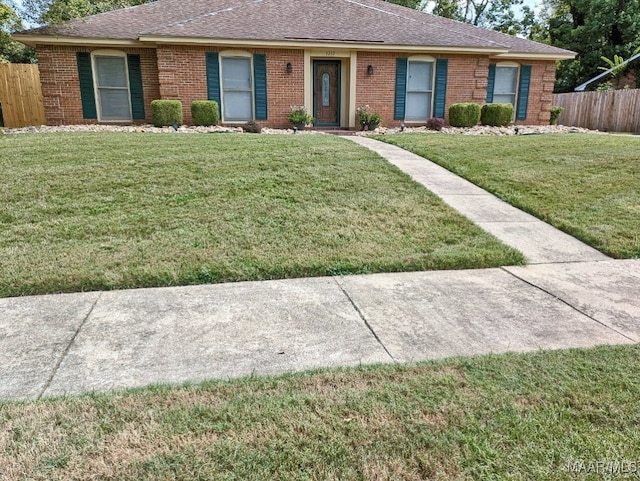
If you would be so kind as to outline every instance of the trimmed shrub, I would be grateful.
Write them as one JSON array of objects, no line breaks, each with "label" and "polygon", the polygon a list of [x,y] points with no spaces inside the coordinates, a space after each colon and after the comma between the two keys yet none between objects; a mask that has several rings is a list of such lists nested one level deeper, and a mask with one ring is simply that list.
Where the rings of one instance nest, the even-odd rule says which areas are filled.
[{"label": "trimmed shrub", "polygon": [[454,127],[472,127],[478,124],[480,117],[480,105],[475,103],[459,103],[453,104],[449,107],[449,124]]},{"label": "trimmed shrub", "polygon": [[262,126],[258,123],[252,120],[251,120],[242,126],[244,132],[249,133],[261,133],[262,129]]},{"label": "trimmed shrub", "polygon": [[217,101],[196,101],[191,102],[192,125],[197,126],[210,126],[217,125],[219,120],[219,111]]},{"label": "trimmed shrub", "polygon": [[497,103],[495,104],[487,104],[482,107],[481,112],[481,124],[487,126],[506,126],[510,124],[513,118],[514,108],[511,103]]},{"label": "trimmed shrub", "polygon": [[550,111],[551,115],[550,120],[550,125],[557,125],[559,117],[564,110],[564,108],[560,106],[552,106]]},{"label": "trimmed shrub", "polygon": [[431,118],[427,120],[426,127],[430,130],[441,131],[444,125],[444,119],[436,118]]},{"label": "trimmed shrub", "polygon": [[178,100],[155,100],[151,102],[152,116],[153,126],[158,127],[178,125],[182,125],[183,120],[182,109],[182,102]]}]

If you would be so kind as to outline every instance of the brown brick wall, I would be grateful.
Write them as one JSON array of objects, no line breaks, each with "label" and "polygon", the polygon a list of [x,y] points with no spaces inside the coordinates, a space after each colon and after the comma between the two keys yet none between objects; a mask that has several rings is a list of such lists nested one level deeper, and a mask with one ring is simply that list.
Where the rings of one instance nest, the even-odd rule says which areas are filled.
[{"label": "brown brick wall", "polygon": [[[96,123],[96,119],[83,119],[82,108],[76,58],[76,51],[89,52],[95,49],[61,46],[37,46],[37,53],[47,124],[54,125],[87,124]],[[159,98],[157,65],[155,49],[137,49],[125,48],[123,49],[112,49],[127,53],[140,55],[145,105],[145,122],[151,122],[151,114],[150,101]]]},{"label": "brown brick wall", "polygon": [[[190,105],[193,100],[207,99],[205,52],[219,49],[195,46],[191,47],[162,46],[157,49],[119,49],[124,52],[140,54],[144,87],[146,122],[151,122],[151,101],[159,98],[182,100],[184,121],[188,125],[191,121]],[[83,119],[75,53],[80,50],[87,51],[91,50],[68,47],[39,46],[37,50],[48,125],[93,123],[97,121]],[[304,54],[302,50],[282,49],[246,49],[250,53],[267,53],[268,121],[258,121],[265,127],[281,128],[290,126],[286,118],[290,105],[302,105],[304,101]],[[397,127],[402,121],[393,121],[396,58],[408,55],[400,53],[372,52],[359,52],[357,62],[356,106],[368,105],[383,118],[384,125]],[[489,62],[489,58],[464,55],[449,56],[446,107],[458,102],[485,102]],[[527,119],[518,124],[545,124],[549,121],[555,72],[555,61],[522,61],[533,66]],[[293,73],[286,73],[287,62],[292,63]],[[368,64],[374,68],[373,76],[367,73]]]},{"label": "brown brick wall", "polygon": [[[178,99],[182,101],[184,122],[189,125],[191,121],[190,105],[193,100],[207,100],[206,69],[205,52],[220,52],[219,48],[201,47],[159,47],[157,52],[160,88],[160,97],[164,99]],[[303,77],[304,73],[304,54],[302,50],[247,49],[241,51],[251,53],[265,53],[267,57],[268,120],[257,122],[266,127],[279,128],[290,127],[286,119],[290,105],[300,105],[304,103]],[[286,73],[286,65],[290,61],[293,68],[292,74]]]}]

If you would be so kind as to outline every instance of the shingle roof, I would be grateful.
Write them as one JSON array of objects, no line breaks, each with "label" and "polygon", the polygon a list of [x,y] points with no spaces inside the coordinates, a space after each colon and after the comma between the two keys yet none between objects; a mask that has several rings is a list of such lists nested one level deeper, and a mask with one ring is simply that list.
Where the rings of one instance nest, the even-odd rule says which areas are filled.
[{"label": "shingle roof", "polygon": [[178,39],[244,40],[292,42],[296,41],[323,42],[342,42],[385,45],[493,49],[512,53],[556,55],[564,58],[572,52],[459,22],[378,0],[158,0],[154,2],[83,18],[58,25],[47,26],[23,32],[23,35],[131,40],[143,40],[147,37],[164,37]]}]

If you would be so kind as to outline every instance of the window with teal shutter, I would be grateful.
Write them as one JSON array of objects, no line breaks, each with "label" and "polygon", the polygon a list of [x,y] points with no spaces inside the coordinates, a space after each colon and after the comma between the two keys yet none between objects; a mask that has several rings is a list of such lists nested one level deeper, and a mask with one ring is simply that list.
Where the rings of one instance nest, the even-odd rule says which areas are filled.
[{"label": "window with teal shutter", "polygon": [[132,118],[138,120],[145,120],[145,113],[143,89],[140,55],[128,54],[127,57],[130,93],[132,114]]},{"label": "window with teal shutter", "polygon": [[521,66],[516,115],[516,120],[525,120],[527,116],[528,101],[530,86],[532,67],[531,65],[523,65]]},{"label": "window with teal shutter", "polygon": [[439,118],[445,118],[446,95],[448,72],[448,59],[438,59],[436,62],[436,73],[435,90],[434,117]]},{"label": "window with teal shutter", "polygon": [[97,112],[94,89],[93,72],[92,73],[91,55],[87,52],[76,52],[79,81],[83,118],[88,119],[97,119]]},{"label": "window with teal shutter", "polygon": [[408,58],[397,58],[396,65],[395,99],[394,102],[394,120],[404,120],[405,116],[406,100],[406,90],[407,78]]},{"label": "window with teal shutter", "polygon": [[256,120],[265,120],[268,118],[267,97],[267,89],[266,54],[254,54],[253,58],[254,78],[254,93],[255,115]]}]

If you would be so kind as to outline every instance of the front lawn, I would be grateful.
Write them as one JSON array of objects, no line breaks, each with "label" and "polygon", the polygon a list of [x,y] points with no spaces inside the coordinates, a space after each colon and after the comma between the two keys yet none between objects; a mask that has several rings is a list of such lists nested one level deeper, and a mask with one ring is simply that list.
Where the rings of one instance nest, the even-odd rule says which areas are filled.
[{"label": "front lawn", "polygon": [[522,255],[498,242],[442,203],[439,199],[373,153],[346,140],[326,135],[277,136],[225,134],[180,134],[68,133],[56,134],[0,135],[0,296],[278,278],[393,271],[474,268],[523,263]]},{"label": "front lawn", "polygon": [[640,346],[634,345],[589,349],[485,356],[417,364],[374,366],[263,378],[253,378],[180,387],[154,387],[122,393],[91,395],[26,403],[0,403],[0,479],[25,480],[135,480],[139,481],[254,480],[354,480],[529,480],[548,481],[637,479],[640,474]]},{"label": "front lawn", "polygon": [[617,258],[640,258],[640,137],[579,134],[488,137],[451,135],[413,134],[380,136],[376,138],[404,148],[441,165],[487,190],[513,205],[524,210],[574,236],[608,255]]}]

